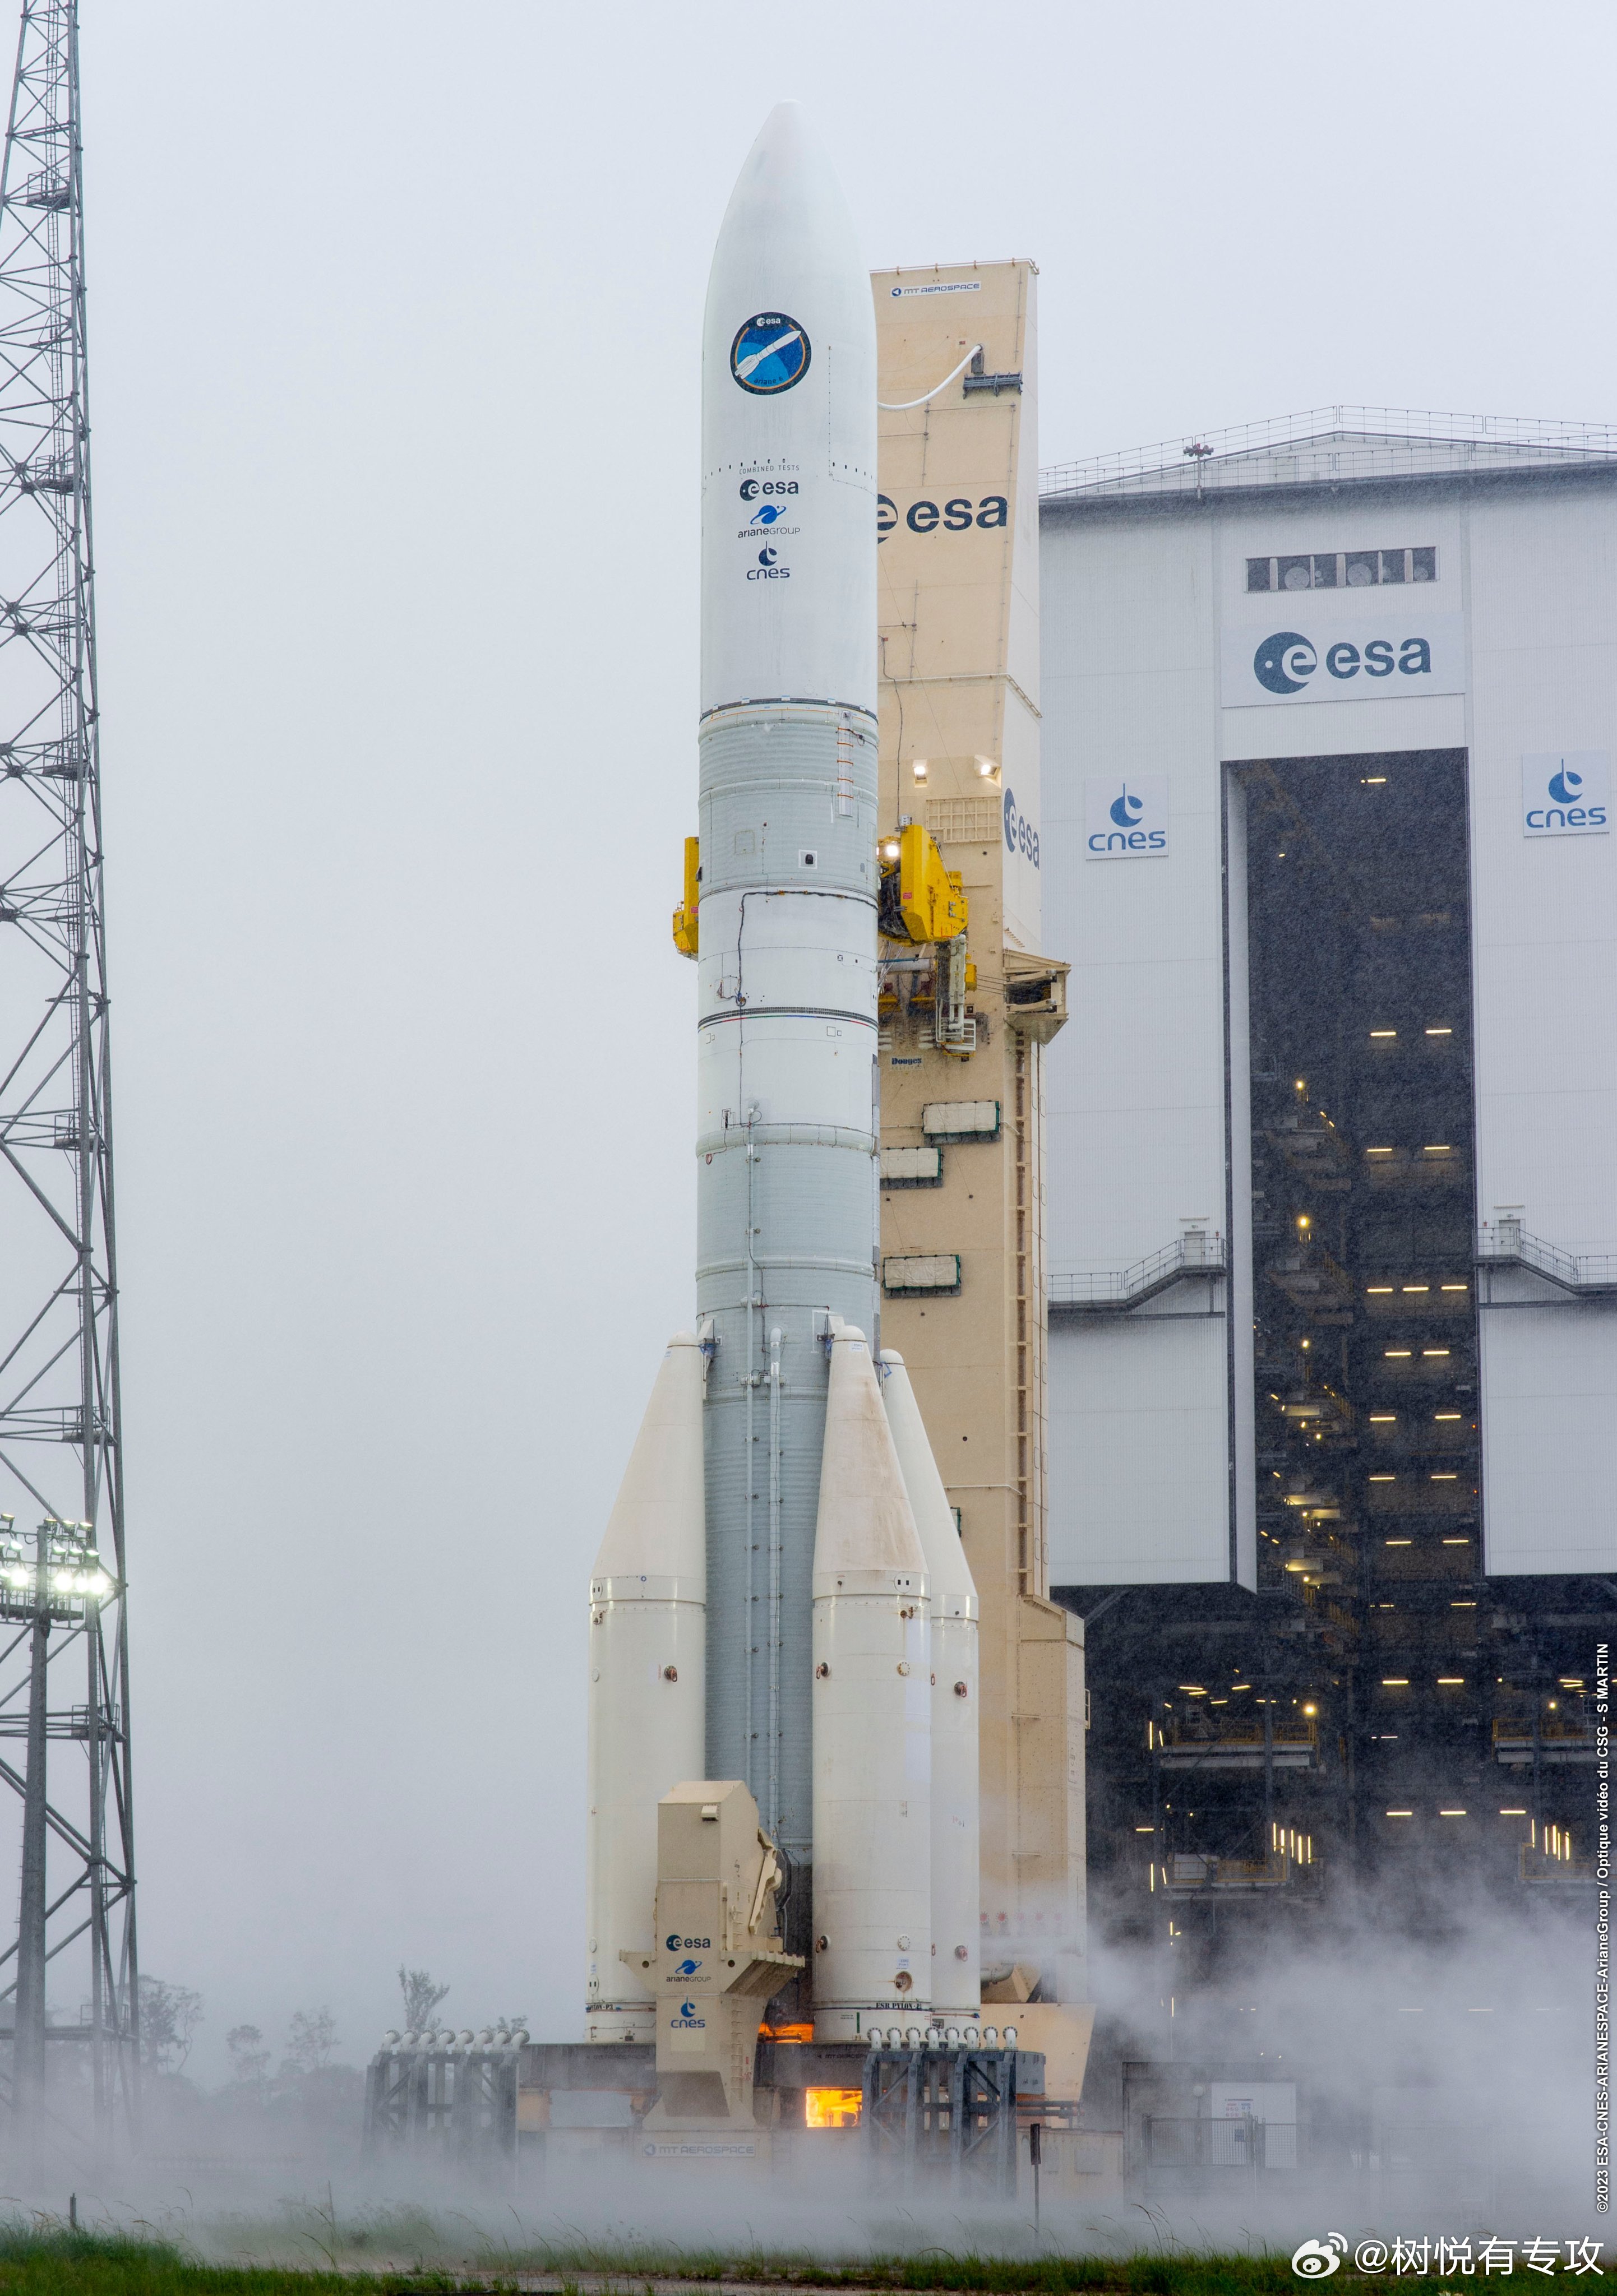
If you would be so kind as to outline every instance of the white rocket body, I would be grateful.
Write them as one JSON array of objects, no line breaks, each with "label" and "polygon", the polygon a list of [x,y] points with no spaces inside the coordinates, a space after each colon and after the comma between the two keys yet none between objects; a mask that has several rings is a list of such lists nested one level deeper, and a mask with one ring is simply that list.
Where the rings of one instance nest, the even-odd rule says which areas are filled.
[{"label": "white rocket body", "polygon": [[882,1398],[925,1562],[930,1597],[932,1718],[931,1924],[933,1946],[932,2005],[934,2014],[977,2015],[981,2002],[980,1755],[979,1742],[979,1614],[976,1590],[903,1358],[886,1349],[880,1357]]},{"label": "white rocket body", "polygon": [[743,167],[714,253],[703,335],[702,685],[697,1014],[698,1308],[707,1355],[689,1338],[671,1346],[591,1584],[589,2032],[594,2038],[650,2038],[654,2012],[648,1975],[620,1958],[653,1944],[659,1799],[684,1780],[743,1781],[789,1864],[785,1947],[809,1957],[816,2031],[840,2039],[929,2009],[932,1995],[930,1750],[932,1718],[925,1559],[867,1345],[878,1307],[876,348],[869,279],[837,180],[793,104],[773,111]]},{"label": "white rocket body", "polygon": [[833,1339],[813,1573],[813,1995],[816,2039],[860,2038],[875,2023],[926,2011],[932,2000],[931,1866],[931,1686],[925,1564],[867,1345],[858,1331],[844,1326]]},{"label": "white rocket body", "polygon": [[870,1331],[876,1310],[877,687],[875,341],[869,276],[835,175],[793,103],[771,112],[739,176],[715,249],[704,320],[698,1067],[698,1305],[717,1342],[706,1397],[709,1625],[708,1777],[744,1779],[795,1874],[788,1925],[806,1913],[810,1855],[810,1580],[827,1378],[824,1338],[831,1315]]},{"label": "white rocket body", "polygon": [[680,1332],[669,1343],[598,1553],[590,1585],[587,1875],[587,2039],[652,2041],[656,2036],[653,1980],[620,1957],[626,1949],[643,1955],[652,1948],[660,1800],[683,1780],[704,1775],[705,1544],[702,1404],[703,1355],[694,1336]]}]

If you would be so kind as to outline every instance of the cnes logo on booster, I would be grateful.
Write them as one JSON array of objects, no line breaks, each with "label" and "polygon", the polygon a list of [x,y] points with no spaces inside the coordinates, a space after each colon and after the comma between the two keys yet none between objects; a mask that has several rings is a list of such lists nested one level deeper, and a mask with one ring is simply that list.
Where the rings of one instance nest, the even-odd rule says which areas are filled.
[{"label": "cnes logo on booster", "polygon": [[1465,656],[1462,617],[1425,611],[1416,600],[1393,599],[1375,621],[1309,608],[1294,625],[1276,629],[1252,624],[1224,627],[1221,652],[1221,691],[1224,706],[1291,706],[1309,701],[1362,701],[1463,693]]}]

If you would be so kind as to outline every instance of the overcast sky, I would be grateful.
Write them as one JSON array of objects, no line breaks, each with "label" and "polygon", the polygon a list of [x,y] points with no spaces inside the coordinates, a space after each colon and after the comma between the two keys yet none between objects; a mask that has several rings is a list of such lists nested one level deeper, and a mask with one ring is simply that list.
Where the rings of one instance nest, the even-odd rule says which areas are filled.
[{"label": "overcast sky", "polygon": [[457,2022],[524,2011],[538,2032],[575,2034],[580,2006],[584,1592],[590,1557],[664,1339],[691,1303],[691,973],[669,945],[682,836],[694,826],[699,335],[707,265],[731,181],[768,106],[788,94],[810,105],[840,164],[871,264],[1030,255],[1040,266],[1044,462],[1338,401],[1596,419],[1617,416],[1610,254],[1616,14],[1596,6],[935,4],[462,6],[403,0],[83,0],[85,127],[144,1962],[206,1997],[202,2073],[218,2077],[226,2029],[329,2002],[357,2060],[392,2016],[391,1969],[404,1956],[449,1980]]}]

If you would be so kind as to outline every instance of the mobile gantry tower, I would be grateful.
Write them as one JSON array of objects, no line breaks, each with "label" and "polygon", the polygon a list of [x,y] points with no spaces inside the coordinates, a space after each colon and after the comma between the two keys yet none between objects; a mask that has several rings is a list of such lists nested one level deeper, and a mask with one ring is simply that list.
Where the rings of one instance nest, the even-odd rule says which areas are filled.
[{"label": "mobile gantry tower", "polygon": [[22,1806],[18,1929],[0,1948],[0,2021],[10,2006],[9,2104],[14,2128],[34,2153],[73,2124],[75,2096],[92,2103],[97,2146],[107,2149],[135,2103],[137,2004],[109,1040],[94,605],[77,0],[24,0],[0,178],[0,1243],[7,1275],[0,1302],[0,1738],[23,1742],[0,1752],[0,1775]]}]

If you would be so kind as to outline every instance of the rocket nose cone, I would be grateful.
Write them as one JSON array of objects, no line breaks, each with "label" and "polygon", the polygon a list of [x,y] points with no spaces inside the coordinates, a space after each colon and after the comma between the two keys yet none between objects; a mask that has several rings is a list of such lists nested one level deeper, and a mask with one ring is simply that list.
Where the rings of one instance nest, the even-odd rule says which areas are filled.
[{"label": "rocket nose cone", "polygon": [[794,100],[784,100],[772,109],[755,139],[738,178],[737,190],[749,184],[758,184],[770,179],[784,179],[815,168],[830,172],[829,160],[814,132],[803,106]]},{"label": "rocket nose cone", "polygon": [[716,243],[715,272],[753,249],[769,249],[777,259],[813,250],[822,261],[853,266],[864,277],[864,267],[852,217],[831,158],[803,107],[792,100],[775,105],[751,145],[736,180]]}]

